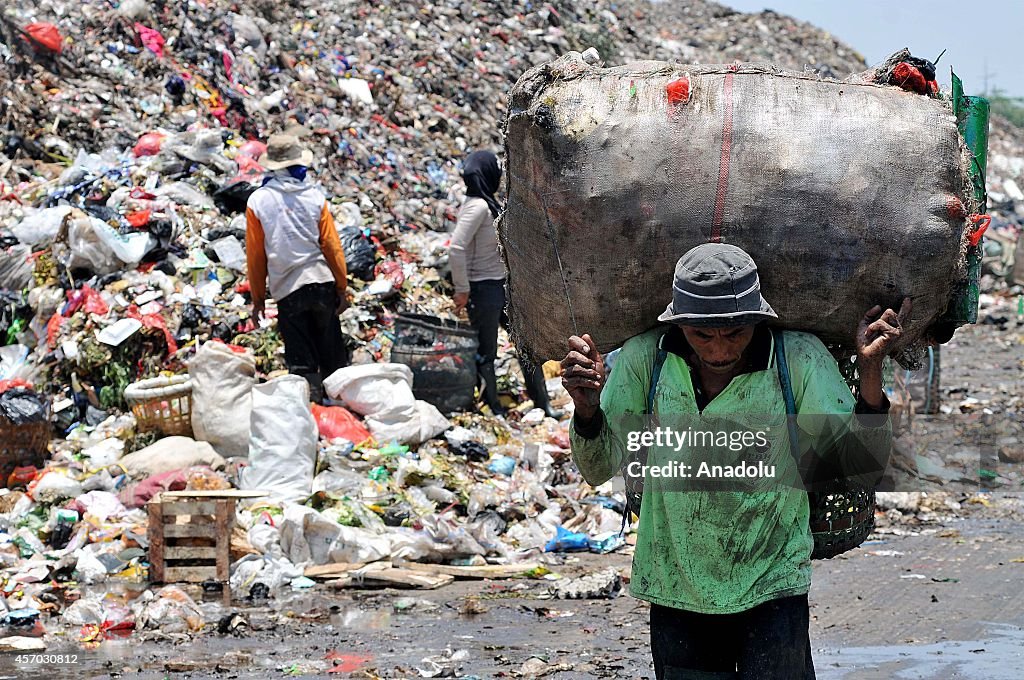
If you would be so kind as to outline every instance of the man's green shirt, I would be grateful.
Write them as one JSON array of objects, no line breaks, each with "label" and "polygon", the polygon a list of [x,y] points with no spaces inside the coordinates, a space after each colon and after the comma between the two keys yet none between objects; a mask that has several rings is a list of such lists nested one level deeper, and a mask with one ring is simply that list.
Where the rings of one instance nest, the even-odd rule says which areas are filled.
[{"label": "man's green shirt", "polygon": [[[729,466],[739,463],[774,465],[774,478],[756,478],[725,490],[709,489],[704,479],[680,482],[680,478],[646,477],[630,586],[633,596],[658,604],[700,613],[721,614],[745,611],[771,599],[807,593],[810,587],[812,538],[808,525],[808,494],[798,485],[796,467],[789,446],[784,399],[772,351],[766,367],[739,375],[700,412],[688,363],[676,354],[668,353],[655,393],[654,412],[658,425],[675,431],[748,432],[747,444],[761,431],[760,443],[735,451],[726,446],[651,446],[647,466],[689,465],[688,474],[697,474],[701,464]],[[886,417],[882,427],[865,427],[854,414],[855,400],[839,372],[835,360],[814,335],[786,331],[784,337],[798,415],[800,448],[823,452],[849,450],[835,444],[852,437],[862,450],[883,451],[887,460],[892,431]],[[600,397],[604,421],[598,436],[588,440],[571,427],[572,456],[587,482],[598,485],[613,477],[629,459],[629,433],[639,427],[646,404],[657,346],[664,329],[654,329],[625,343]]]}]

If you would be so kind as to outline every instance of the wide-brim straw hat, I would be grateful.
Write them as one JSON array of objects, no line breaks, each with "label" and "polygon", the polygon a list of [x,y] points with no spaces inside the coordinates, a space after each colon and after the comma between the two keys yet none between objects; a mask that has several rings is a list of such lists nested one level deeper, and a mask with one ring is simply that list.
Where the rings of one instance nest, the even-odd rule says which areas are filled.
[{"label": "wide-brim straw hat", "polygon": [[268,141],[267,150],[258,161],[261,166],[268,170],[274,171],[297,165],[310,166],[313,160],[313,154],[311,150],[304,148],[297,136],[288,134],[279,134],[270,136]]}]

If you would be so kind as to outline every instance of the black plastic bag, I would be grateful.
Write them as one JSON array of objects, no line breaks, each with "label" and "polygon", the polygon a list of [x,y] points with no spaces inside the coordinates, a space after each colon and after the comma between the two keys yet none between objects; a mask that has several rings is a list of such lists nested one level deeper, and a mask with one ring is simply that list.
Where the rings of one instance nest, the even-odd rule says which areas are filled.
[{"label": "black plastic bag", "polygon": [[21,425],[46,421],[46,402],[39,394],[32,390],[24,388],[12,388],[0,394],[0,413],[15,425]]},{"label": "black plastic bag", "polygon": [[376,249],[359,228],[352,226],[341,228],[339,235],[345,258],[348,272],[365,281],[374,280],[375,255]]},{"label": "black plastic bag", "polygon": [[249,196],[259,187],[246,181],[241,181],[226,185],[216,190],[212,197],[214,202],[222,214],[231,215],[245,212]]}]

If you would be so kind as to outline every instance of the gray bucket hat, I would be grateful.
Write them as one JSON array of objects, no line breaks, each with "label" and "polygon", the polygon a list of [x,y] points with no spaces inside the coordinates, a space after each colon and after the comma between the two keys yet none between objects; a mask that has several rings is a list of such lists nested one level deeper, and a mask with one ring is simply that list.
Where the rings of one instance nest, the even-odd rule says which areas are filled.
[{"label": "gray bucket hat", "polygon": [[726,327],[755,324],[762,321],[778,318],[771,306],[762,298],[756,265],[748,254],[736,246],[718,243],[706,243],[691,249],[678,260],[674,275],[672,302],[658,318],[661,322],[707,327]]},{"label": "gray bucket hat", "polygon": [[314,160],[312,151],[303,147],[297,135],[285,133],[271,136],[268,141],[267,151],[261,156],[258,163],[266,169],[272,171],[279,170],[296,165],[310,166]]}]

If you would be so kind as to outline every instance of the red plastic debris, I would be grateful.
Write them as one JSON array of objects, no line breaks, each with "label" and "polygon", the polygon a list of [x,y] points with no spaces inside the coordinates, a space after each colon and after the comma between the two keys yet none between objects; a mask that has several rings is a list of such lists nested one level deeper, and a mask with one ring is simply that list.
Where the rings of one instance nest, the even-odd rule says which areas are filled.
[{"label": "red plastic debris", "polygon": [[919,69],[906,62],[900,62],[893,70],[890,82],[902,88],[902,89],[920,94],[929,94],[929,87],[927,82]]},{"label": "red plastic debris", "polygon": [[225,51],[221,54],[226,77],[229,82],[234,83],[233,70],[234,58],[229,52]]},{"label": "red plastic debris", "polygon": [[325,660],[334,661],[335,665],[327,670],[328,673],[350,673],[355,671],[374,658],[370,655],[360,654],[350,654],[342,653],[332,650],[325,655]]},{"label": "red plastic debris", "polygon": [[62,52],[63,42],[63,38],[55,25],[51,23],[33,23],[27,25],[24,29],[25,34],[30,38],[29,42],[37,45],[51,52],[58,54]]},{"label": "red plastic debris", "polygon": [[242,181],[248,181],[252,183],[257,183],[259,178],[265,173],[265,169],[261,166],[255,158],[248,156],[239,154],[235,159],[238,167],[238,173],[232,178],[231,183]]},{"label": "red plastic debris", "polygon": [[33,385],[31,382],[18,378],[14,378],[12,379],[0,380],[0,395],[8,390],[18,388],[33,389]]},{"label": "red plastic debris", "polygon": [[136,23],[134,27],[138,34],[143,46],[145,47],[161,58],[164,56],[165,39],[157,30],[149,28],[140,23]]},{"label": "red plastic debris", "polygon": [[132,152],[135,157],[153,156],[159,153],[165,138],[161,133],[151,132],[141,136],[133,148]]},{"label": "red plastic debris", "polygon": [[386,260],[376,265],[375,274],[381,276],[390,281],[396,290],[402,287],[405,281],[405,275],[401,264],[393,260]]},{"label": "red plastic debris", "polygon": [[60,314],[65,317],[69,317],[81,309],[87,313],[94,314],[105,315],[109,312],[109,307],[103,300],[100,294],[89,286],[85,284],[80,290],[67,292],[68,303]]},{"label": "red plastic debris", "polygon": [[14,468],[7,480],[7,488],[12,489],[18,487],[26,487],[34,481],[39,474],[39,470],[33,466],[20,466]]},{"label": "red plastic debris", "polygon": [[47,345],[50,349],[56,349],[56,342],[60,332],[64,319],[59,312],[55,312],[51,317],[47,323],[46,329]]},{"label": "red plastic debris", "polygon": [[142,315],[136,305],[131,304],[126,311],[125,317],[135,319],[141,322],[145,328],[158,330],[163,333],[168,350],[169,355],[176,353],[178,350],[178,346],[174,337],[169,330],[163,317],[158,314],[150,314]]},{"label": "red plastic debris", "polygon": [[267,146],[261,142],[256,140],[249,140],[242,144],[238,150],[238,156],[253,159],[259,159],[267,150]]},{"label": "red plastic debris", "polygon": [[335,406],[327,407],[312,403],[312,413],[316,421],[320,435],[329,440],[339,438],[345,439],[356,445],[360,444],[371,438],[371,434],[355,415],[343,407]]},{"label": "red plastic debris", "polygon": [[86,285],[82,287],[82,297],[83,301],[82,308],[85,312],[91,314],[105,315],[109,312],[109,307],[98,292],[90,287]]},{"label": "red plastic debris", "polygon": [[126,221],[134,228],[139,228],[145,226],[150,222],[152,211],[147,209],[148,210],[137,211],[129,213],[125,216]]},{"label": "red plastic debris", "polygon": [[688,77],[682,77],[670,82],[665,86],[669,104],[674,105],[687,103],[690,97],[690,82]]},{"label": "red plastic debris", "polygon": [[974,229],[968,236],[968,242],[973,247],[978,246],[983,235],[987,230],[991,223],[991,217],[987,214],[972,214],[967,218],[974,225]]},{"label": "red plastic debris", "polygon": [[130,198],[138,200],[155,200],[157,196],[147,191],[142,186],[137,186],[132,188],[129,194]]}]

